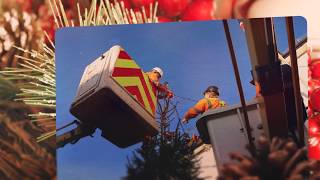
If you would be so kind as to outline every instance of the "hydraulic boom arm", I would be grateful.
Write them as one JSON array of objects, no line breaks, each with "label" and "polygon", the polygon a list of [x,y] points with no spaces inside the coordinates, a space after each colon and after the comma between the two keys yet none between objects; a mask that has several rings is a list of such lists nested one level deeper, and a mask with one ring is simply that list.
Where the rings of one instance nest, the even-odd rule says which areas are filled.
[{"label": "hydraulic boom arm", "polygon": [[57,148],[61,148],[65,146],[65,145],[69,143],[74,144],[80,140],[82,138],[88,136],[92,136],[96,129],[96,127],[91,126],[87,124],[80,123],[80,122],[75,120],[75,121],[59,129],[57,130],[59,130],[66,127],[71,125],[72,124],[77,124],[77,127],[69,131],[57,136],[56,140],[57,142]]}]

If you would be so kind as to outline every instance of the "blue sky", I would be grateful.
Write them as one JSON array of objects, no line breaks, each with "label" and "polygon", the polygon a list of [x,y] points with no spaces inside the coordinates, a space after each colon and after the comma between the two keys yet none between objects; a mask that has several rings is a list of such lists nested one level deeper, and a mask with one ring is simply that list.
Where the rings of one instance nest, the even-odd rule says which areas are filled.
[{"label": "blue sky", "polygon": [[[57,128],[75,119],[69,112],[70,105],[75,95],[82,74],[85,67],[115,44],[119,44],[128,52],[145,71],[155,66],[161,67],[165,73],[163,81],[168,81],[171,88],[177,95],[194,99],[202,99],[202,92],[209,85],[219,86],[221,99],[231,105],[239,103],[239,98],[231,62],[221,21],[208,21],[204,22],[174,23],[134,25],[121,25],[94,27],[70,28],[64,28],[57,31],[56,36],[57,98]],[[57,151],[58,173],[58,178],[70,180],[103,179],[119,179],[126,174],[127,157],[131,157],[132,153],[140,144],[135,145],[125,149],[121,149],[102,138],[98,129],[93,138],[89,137],[83,139],[74,145],[68,145]],[[250,71],[251,67],[244,33],[239,27],[238,21],[232,19],[229,23],[246,99],[251,100],[255,94],[254,87],[249,84],[251,78]],[[282,51],[287,50],[287,42],[284,18],[278,18],[275,24],[278,37],[278,48]],[[303,18],[295,18],[295,25],[296,37],[306,36],[306,23]],[[174,97],[174,101],[180,101],[178,108],[181,117],[190,106],[195,102],[183,101]],[[195,120],[184,127],[192,133],[196,133]]]}]

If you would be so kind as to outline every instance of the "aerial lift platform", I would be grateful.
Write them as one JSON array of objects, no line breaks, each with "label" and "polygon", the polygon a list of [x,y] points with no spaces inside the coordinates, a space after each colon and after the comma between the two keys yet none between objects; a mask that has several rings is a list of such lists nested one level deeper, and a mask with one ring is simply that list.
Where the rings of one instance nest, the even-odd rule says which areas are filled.
[{"label": "aerial lift platform", "polygon": [[70,109],[70,112],[80,121],[75,121],[78,125],[76,129],[65,133],[57,137],[57,146],[62,148],[65,144],[75,142],[81,138],[90,135],[94,133],[96,128],[100,129],[103,137],[119,147],[124,148],[142,141],[146,136],[153,136],[157,134],[159,130],[158,124],[155,120],[155,112],[157,100],[156,89],[148,77],[132,58],[128,54],[124,49],[117,45],[112,47],[86,67],[82,77],[75,97]]}]

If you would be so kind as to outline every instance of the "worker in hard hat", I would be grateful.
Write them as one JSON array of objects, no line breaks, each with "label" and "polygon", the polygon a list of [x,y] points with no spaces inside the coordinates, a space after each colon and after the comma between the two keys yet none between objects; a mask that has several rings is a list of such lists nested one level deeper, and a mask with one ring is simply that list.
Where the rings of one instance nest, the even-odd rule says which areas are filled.
[{"label": "worker in hard hat", "polygon": [[154,67],[150,72],[146,72],[146,73],[151,81],[157,86],[161,85],[160,84],[160,80],[163,76],[163,74],[164,74],[162,69],[158,67]]},{"label": "worker in hard hat", "polygon": [[162,95],[163,94],[166,94],[166,97],[171,98],[173,97],[173,92],[168,89],[168,85],[166,84],[164,84],[164,85],[160,83],[160,79],[163,77],[164,73],[162,69],[158,67],[154,67],[150,72],[146,72],[146,73],[151,81],[156,87],[159,93],[160,91]]},{"label": "worker in hard hat", "polygon": [[217,86],[210,86],[203,92],[204,98],[198,101],[195,106],[189,109],[184,116],[183,120],[182,118],[182,123],[188,123],[189,120],[201,114],[210,109],[213,109],[226,106],[226,103],[223,101],[219,99],[219,91]]}]

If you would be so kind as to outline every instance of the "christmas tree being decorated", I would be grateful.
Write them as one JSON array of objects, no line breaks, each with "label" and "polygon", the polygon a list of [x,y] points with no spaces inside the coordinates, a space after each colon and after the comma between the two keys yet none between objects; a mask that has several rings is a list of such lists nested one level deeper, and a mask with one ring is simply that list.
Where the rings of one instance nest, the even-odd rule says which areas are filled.
[{"label": "christmas tree being decorated", "polygon": [[186,133],[181,132],[177,126],[175,131],[170,131],[170,122],[173,120],[169,118],[176,110],[176,105],[172,105],[169,99],[162,99],[158,104],[158,113],[160,121],[160,126],[161,132],[156,136],[146,138],[141,147],[134,152],[132,157],[128,160],[127,169],[127,176],[123,178],[127,180],[146,179],[154,180],[155,179],[167,180],[171,179],[196,180],[200,180],[199,176],[199,167],[198,160],[193,151],[199,146],[199,140],[192,138]]}]

